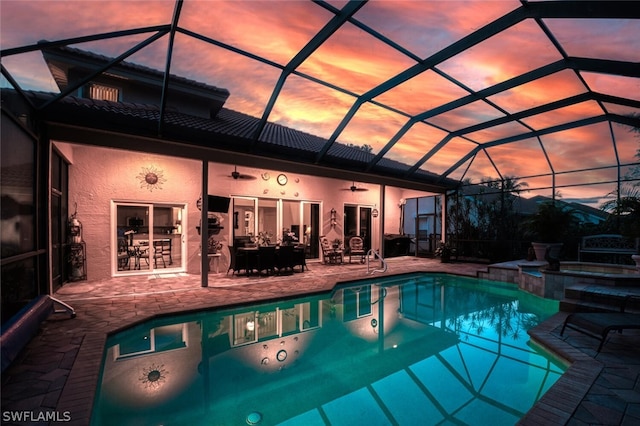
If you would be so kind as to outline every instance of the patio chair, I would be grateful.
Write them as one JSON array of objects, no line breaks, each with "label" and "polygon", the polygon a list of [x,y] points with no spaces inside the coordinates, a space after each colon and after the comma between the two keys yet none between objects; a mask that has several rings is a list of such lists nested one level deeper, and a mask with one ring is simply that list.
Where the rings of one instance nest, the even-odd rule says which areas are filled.
[{"label": "patio chair", "polygon": [[130,269],[129,261],[131,256],[128,245],[127,239],[119,236],[118,241],[118,251],[117,255],[118,265],[118,270],[124,270],[125,268]]},{"label": "patio chair", "polygon": [[363,246],[363,239],[358,236],[354,236],[349,239],[349,263],[351,263],[353,257],[360,257],[360,264],[365,262],[366,253]]},{"label": "patio chair", "polygon": [[325,236],[321,236],[319,241],[323,256],[323,263],[342,263],[343,261],[342,251],[334,249],[329,241]]},{"label": "patio chair", "polygon": [[307,266],[306,261],[306,247],[303,245],[297,245],[299,246],[294,246],[293,253],[292,269],[297,266],[301,266],[301,272],[303,272]]},{"label": "patio chair", "polygon": [[153,241],[152,245],[153,246],[141,251],[140,258],[145,260],[148,266],[150,264],[149,260],[153,259],[154,264],[154,268],[158,268],[158,258],[162,261],[163,268],[166,268],[166,265],[164,257],[164,246],[162,241],[158,240],[157,241]]},{"label": "patio chair", "polygon": [[276,258],[276,246],[262,246],[258,248],[257,268],[256,269],[260,275],[264,270],[268,274],[275,274]]},{"label": "patio chair", "polygon": [[286,271],[289,272],[293,272],[293,254],[294,246],[288,246],[282,245],[278,250],[276,264],[278,270],[278,274],[281,274]]},{"label": "patio chair", "polygon": [[229,246],[230,258],[230,263],[227,272],[227,276],[229,271],[233,271],[232,274],[238,273],[239,274],[241,270],[246,269],[247,265],[247,256],[245,252],[241,252],[234,246]]},{"label": "patio chair", "polygon": [[640,314],[637,313],[625,312],[626,304],[633,298],[640,299],[640,296],[627,296],[624,301],[620,312],[585,312],[573,313],[567,316],[562,327],[560,334],[562,336],[566,328],[569,328],[599,340],[600,342],[596,352],[600,352],[610,331],[617,331],[621,334],[623,330],[634,329],[640,329]]}]

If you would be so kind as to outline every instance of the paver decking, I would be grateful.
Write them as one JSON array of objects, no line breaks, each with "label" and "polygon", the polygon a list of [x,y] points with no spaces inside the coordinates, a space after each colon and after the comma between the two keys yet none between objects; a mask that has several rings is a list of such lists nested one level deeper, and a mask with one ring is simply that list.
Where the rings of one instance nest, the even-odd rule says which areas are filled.
[{"label": "paver decking", "polygon": [[[43,324],[39,333],[27,346],[16,361],[2,374],[2,424],[48,424],[31,421],[10,421],[6,415],[24,412],[56,415],[67,424],[88,425],[98,380],[101,358],[107,334],[159,314],[247,303],[264,300],[327,291],[339,282],[367,278],[366,267],[360,264],[330,265],[311,263],[309,271],[288,276],[250,277],[215,274],[209,275],[209,287],[201,288],[199,276],[181,274],[114,278],[109,280],[68,283],[54,296],[74,307],[78,316],[70,320],[66,315],[55,315]],[[640,333],[631,331],[622,335],[613,334],[600,353],[596,352],[598,341],[570,330],[560,337],[559,331],[566,314],[559,313],[530,332],[535,341],[547,347],[571,363],[571,367],[520,422],[526,425],[640,424]],[[441,263],[437,260],[408,257],[388,259],[389,269],[385,275],[425,271],[438,271],[475,276],[478,270],[486,270],[486,265],[467,263]]]}]

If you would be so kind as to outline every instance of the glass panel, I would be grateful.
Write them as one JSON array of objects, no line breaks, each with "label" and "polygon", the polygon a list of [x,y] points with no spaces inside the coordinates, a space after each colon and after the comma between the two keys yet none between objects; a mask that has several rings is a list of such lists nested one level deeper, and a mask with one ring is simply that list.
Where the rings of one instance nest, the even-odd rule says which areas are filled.
[{"label": "glass panel", "polygon": [[304,230],[301,226],[300,221],[300,202],[291,200],[282,200],[282,231],[279,237],[284,242],[296,244],[303,240],[302,237]]},{"label": "glass panel", "polygon": [[[519,6],[516,2],[476,1],[461,3],[455,2],[462,7],[443,7],[443,2],[419,1],[376,1],[367,3],[354,17],[394,40],[422,58],[429,57],[437,51],[448,46],[473,31],[485,25]],[[397,24],[402,21],[402,25]]]},{"label": "glass panel", "polygon": [[295,306],[300,307],[301,311],[302,326],[302,330],[306,330],[314,328],[321,326],[320,319],[320,312],[321,314],[320,306],[321,302],[308,302]]},{"label": "glass panel", "polygon": [[468,92],[431,70],[427,70],[374,98],[375,101],[382,103],[411,115],[416,115],[429,110],[438,106],[466,96]]},{"label": "glass panel", "polygon": [[277,200],[267,199],[258,199],[258,234],[264,235],[268,244],[275,244],[279,234],[278,225]]},{"label": "glass panel", "polygon": [[154,350],[153,345],[153,329],[149,330],[142,330],[139,332],[129,336],[126,340],[121,341],[117,347],[118,357],[123,357],[152,352]]},{"label": "glass panel", "polygon": [[465,137],[477,142],[482,143],[490,142],[503,139],[508,137],[520,135],[530,131],[529,129],[517,122],[514,121],[503,124],[490,127],[489,128],[465,134]]},{"label": "glass panel", "polygon": [[537,139],[527,139],[527,140],[491,147],[487,149],[488,154],[496,165],[502,176],[530,176],[549,173],[550,169],[541,146]]},{"label": "glass panel", "polygon": [[181,226],[183,214],[182,208],[169,205],[154,205],[153,212],[154,221],[153,222],[153,240],[154,268],[169,268],[182,266],[181,246],[182,238],[182,226]]},{"label": "glass panel", "polygon": [[430,123],[434,124],[450,131],[462,129],[475,124],[499,118],[504,116],[504,114],[483,101],[477,101],[443,113],[429,119]]},{"label": "glass panel", "polygon": [[585,92],[585,88],[573,70],[564,70],[515,87],[509,90],[504,91],[487,98],[504,109],[512,113],[521,111]]},{"label": "glass panel", "polygon": [[293,334],[300,331],[299,316],[298,314],[300,305],[296,305],[295,307],[282,309],[279,311],[281,315],[282,330],[281,334],[283,335]]},{"label": "glass panel", "polygon": [[419,161],[430,149],[446,137],[447,133],[432,126],[422,123],[417,123],[397,142],[393,146],[384,157],[406,164],[412,165]]},{"label": "glass panel", "polygon": [[255,207],[256,200],[247,198],[233,198],[233,232],[234,238],[233,247],[242,247],[247,243],[251,242],[251,237],[255,235]]},{"label": "glass panel", "polygon": [[319,258],[319,244],[318,244],[320,233],[320,203],[314,203],[302,202],[303,214],[304,240],[306,247],[306,258]]},{"label": "glass panel", "polygon": [[629,99],[640,100],[640,90],[638,90],[638,78],[620,76],[609,74],[605,74],[585,72],[581,72],[582,77],[584,78],[591,90],[600,93],[605,93],[611,95]]},{"label": "glass panel", "polygon": [[234,315],[234,345],[238,345],[257,341],[256,312],[250,312],[248,313]]},{"label": "glass panel", "polygon": [[275,337],[279,336],[278,323],[278,316],[281,311],[275,310],[271,311],[265,312],[259,312],[257,315],[257,331],[259,335],[258,338],[261,339],[266,339]]},{"label": "glass panel", "polygon": [[[240,49],[276,62],[283,65],[289,62],[320,29],[332,18],[333,14],[311,2],[237,1],[189,1],[184,3],[180,18],[180,26],[203,35],[235,46]],[[198,54],[191,50],[193,66],[193,58],[199,60],[211,54],[202,53]],[[238,83],[245,84],[247,80],[239,79]]]},{"label": "glass panel", "polygon": [[624,105],[615,104],[607,103],[603,103],[607,111],[611,113],[623,116],[640,115],[640,108],[634,108],[630,106]]},{"label": "glass panel", "polygon": [[[616,166],[611,168],[601,169],[582,172],[560,173],[556,175],[556,185],[561,188],[569,186],[580,186],[608,182],[610,183],[617,182],[617,170]],[[562,189],[562,193],[566,193],[566,189]],[[599,195],[603,196],[606,194],[601,194]]]},{"label": "glass panel", "polygon": [[477,145],[465,140],[461,138],[452,138],[445,146],[441,148],[419,168],[425,171],[436,173],[441,173],[443,172],[452,166],[464,156],[477,146]]},{"label": "glass panel", "polygon": [[1,130],[0,156],[2,191],[1,209],[2,219],[2,231],[0,235],[1,255],[4,258],[28,252],[35,249],[36,245],[34,193],[35,159],[35,149],[34,142],[26,134],[3,115]]},{"label": "glass panel", "polygon": [[[357,95],[362,94],[416,63],[386,44],[376,39],[351,23],[346,23],[305,60],[299,68],[301,72],[346,89]],[[378,62],[377,66],[372,66],[373,62]]]},{"label": "glass panel", "polygon": [[150,237],[149,205],[117,205],[115,223],[116,223],[117,243],[115,252],[117,271],[128,271],[144,270],[149,271],[152,269],[154,260],[153,249],[153,245],[149,245]]},{"label": "glass panel", "polygon": [[621,164],[627,164],[640,162],[640,156],[638,143],[640,136],[639,130],[634,131],[631,127],[614,123],[612,127],[615,138],[617,149],[617,151]]},{"label": "glass panel", "polygon": [[[232,93],[224,104],[225,108],[237,111],[256,117],[262,116],[264,108],[268,101],[273,87],[281,73],[278,69],[238,54],[204,42],[196,41],[189,37],[178,34],[176,38],[171,71],[174,74],[218,87],[222,87]],[[251,84],[247,84],[247,70],[251,70],[250,75]]]},{"label": "glass panel", "polygon": [[469,179],[475,183],[480,182],[483,178],[497,175],[496,169],[489,159],[484,151],[480,150],[475,156],[472,161],[466,173],[465,178]]},{"label": "glass panel", "polygon": [[543,23],[547,25],[568,55],[572,57],[586,57],[635,62],[640,62],[640,40],[638,36],[640,32],[640,21],[636,20],[616,19],[545,19]]},{"label": "glass panel", "polygon": [[339,137],[340,141],[344,143],[352,143],[357,146],[361,147],[366,145],[358,141],[363,141],[373,150],[363,149],[366,151],[376,154],[395,135],[406,122],[407,118],[385,109],[369,103],[365,103],[358,111],[354,117],[346,127],[344,131]]},{"label": "glass panel", "polygon": [[[542,136],[541,138],[555,171],[563,171],[578,170],[615,164],[616,159],[608,123],[599,124],[577,128]],[[589,149],[584,148],[589,145]]]},{"label": "glass panel", "polygon": [[[585,186],[561,187],[556,191],[562,201],[579,203],[600,210],[602,204],[608,200],[612,199],[616,189],[616,183],[604,183],[592,182]],[[574,178],[574,182],[578,180]]]},{"label": "glass panel", "polygon": [[366,252],[372,247],[372,243],[371,239],[372,235],[372,222],[371,213],[372,209],[369,207],[360,207],[359,230],[359,234],[363,240],[363,247]]},{"label": "glass panel", "polygon": [[[563,58],[542,31],[542,30],[534,20],[526,20],[470,48],[439,65],[439,68],[467,86],[475,90],[480,90]],[[535,55],[522,55],[523,51],[535,52]]]},{"label": "glass panel", "polygon": [[539,130],[562,124],[568,123],[582,119],[602,115],[603,111],[596,101],[588,101],[562,108],[557,109],[544,113],[538,114],[534,116],[525,118],[522,121],[531,126],[536,130]]},{"label": "glass panel", "polygon": [[287,80],[279,96],[269,117],[269,121],[278,123],[320,137],[329,138],[354,102],[353,97],[314,82],[292,75]]}]

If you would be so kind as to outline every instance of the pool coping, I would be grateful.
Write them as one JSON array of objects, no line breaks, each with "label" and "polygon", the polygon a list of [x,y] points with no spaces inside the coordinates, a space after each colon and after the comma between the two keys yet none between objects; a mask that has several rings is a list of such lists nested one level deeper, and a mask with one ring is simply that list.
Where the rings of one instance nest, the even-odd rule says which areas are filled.
[{"label": "pool coping", "polygon": [[543,424],[564,424],[568,423],[584,399],[604,368],[604,364],[600,362],[556,336],[554,332],[561,326],[568,313],[560,312],[527,332],[535,342],[551,353],[566,361],[569,365],[567,369],[517,424],[536,426]]}]

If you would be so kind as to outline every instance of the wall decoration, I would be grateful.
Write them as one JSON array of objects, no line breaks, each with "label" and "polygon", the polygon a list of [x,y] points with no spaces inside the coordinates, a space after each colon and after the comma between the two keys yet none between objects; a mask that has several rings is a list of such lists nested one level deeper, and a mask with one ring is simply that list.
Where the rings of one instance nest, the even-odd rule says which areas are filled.
[{"label": "wall decoration", "polygon": [[279,185],[283,186],[287,184],[288,180],[287,176],[284,174],[279,174],[277,177],[277,181]]},{"label": "wall decoration", "polygon": [[269,173],[264,172],[261,176],[263,180],[267,181],[271,178],[270,177]]},{"label": "wall decoration", "polygon": [[164,364],[160,365],[152,364],[148,367],[143,369],[143,374],[139,377],[139,381],[143,384],[145,388],[157,389],[165,382],[168,371],[164,368]]},{"label": "wall decoration", "polygon": [[143,167],[141,172],[136,176],[140,182],[140,187],[149,189],[151,192],[155,189],[162,189],[162,185],[167,181],[163,176],[163,171],[154,167],[153,165],[148,167]]}]

